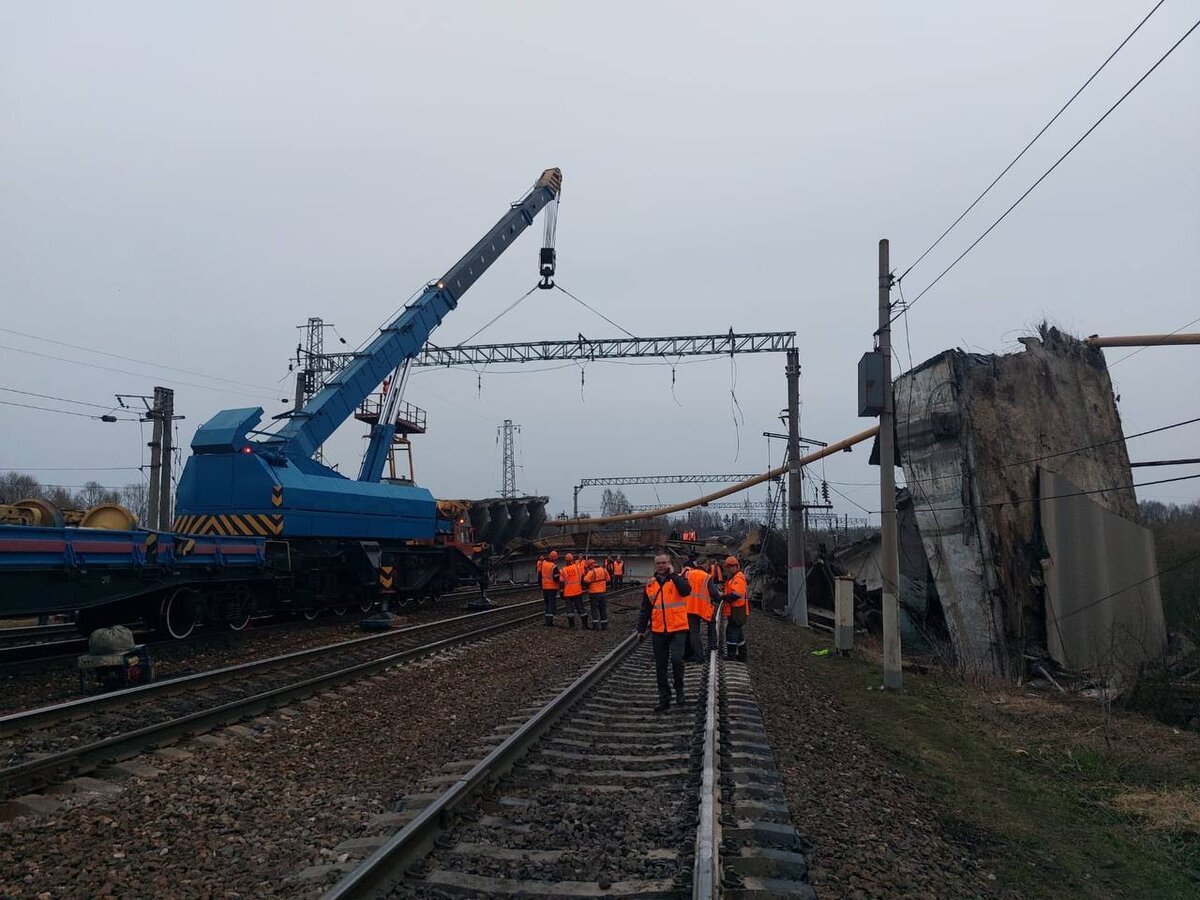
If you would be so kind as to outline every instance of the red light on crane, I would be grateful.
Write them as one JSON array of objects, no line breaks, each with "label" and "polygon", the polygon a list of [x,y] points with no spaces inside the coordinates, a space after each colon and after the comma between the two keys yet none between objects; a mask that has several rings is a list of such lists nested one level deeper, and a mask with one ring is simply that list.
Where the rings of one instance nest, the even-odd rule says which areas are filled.
[{"label": "red light on crane", "polygon": [[244,454],[251,454],[253,451],[250,446],[244,446],[241,452]]}]

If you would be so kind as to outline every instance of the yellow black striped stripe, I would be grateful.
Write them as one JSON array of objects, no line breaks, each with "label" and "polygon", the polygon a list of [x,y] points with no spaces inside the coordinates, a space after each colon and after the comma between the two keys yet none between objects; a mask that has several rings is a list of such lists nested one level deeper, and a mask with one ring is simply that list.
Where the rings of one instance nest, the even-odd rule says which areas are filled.
[{"label": "yellow black striped stripe", "polygon": [[174,524],[174,531],[179,534],[203,536],[203,535],[273,537],[281,535],[283,530],[283,514],[220,514],[218,515],[190,515],[177,517]]}]

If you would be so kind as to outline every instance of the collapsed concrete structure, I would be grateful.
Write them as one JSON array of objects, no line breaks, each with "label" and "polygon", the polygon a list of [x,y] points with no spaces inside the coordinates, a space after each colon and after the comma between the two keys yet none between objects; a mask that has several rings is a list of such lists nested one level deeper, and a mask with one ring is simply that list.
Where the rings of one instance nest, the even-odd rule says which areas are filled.
[{"label": "collapsed concrete structure", "polygon": [[968,673],[1007,676],[1021,675],[1030,659],[1050,657],[1064,668],[1118,677],[1131,675],[1144,660],[1162,655],[1166,638],[1151,536],[1140,520],[1119,414],[1102,351],[1044,325],[1037,336],[1023,339],[1024,352],[997,356],[946,350],[895,380],[896,443],[913,503],[913,514],[935,583],[948,635],[959,663]]}]

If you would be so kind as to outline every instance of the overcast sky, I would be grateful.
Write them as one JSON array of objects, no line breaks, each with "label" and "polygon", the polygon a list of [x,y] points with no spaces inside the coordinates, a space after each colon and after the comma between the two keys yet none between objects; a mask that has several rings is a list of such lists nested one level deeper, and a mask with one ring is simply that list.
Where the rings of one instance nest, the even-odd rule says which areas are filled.
[{"label": "overcast sky", "polygon": [[[0,400],[96,413],[104,410],[12,393],[14,389],[110,406],[113,393],[150,394],[155,384],[174,387],[182,441],[220,408],[261,405],[275,415],[294,390],[287,368],[303,320],[321,315],[355,346],[408,297],[460,257],[548,165],[565,172],[558,238],[559,283],[630,331],[643,336],[794,329],[802,357],[803,432],[832,441],[872,424],[856,417],[855,369],[876,325],[876,245],[888,236],[897,273],[930,244],[1131,30],[1153,3],[1079,2],[759,3],[0,3],[0,329]],[[917,305],[896,335],[902,367],[955,346],[988,353],[1020,350],[1016,340],[1044,317],[1078,335],[1170,332],[1200,315],[1195,267],[1200,226],[1200,36],[1193,35],[1003,223]],[[782,356],[764,354],[678,366],[663,365],[600,364],[522,369],[420,371],[409,396],[428,411],[430,433],[416,439],[417,480],[442,497],[494,497],[501,483],[496,428],[505,417],[521,424],[518,488],[552,496],[551,513],[568,508],[579,477],[670,472],[756,472],[768,465],[766,440],[786,399]],[[1083,133],[1200,15],[1196,0],[1169,0],[981,206],[903,282],[910,300]],[[133,482],[146,453],[138,427],[0,405],[0,465],[34,470],[47,483]],[[1196,416],[1198,348],[1149,348],[1112,369],[1126,433]],[[540,222],[478,282],[432,340],[459,343],[534,284]],[[477,339],[504,341],[616,336],[615,329],[559,292],[536,292]],[[872,511],[879,496],[864,448],[823,467],[833,487]],[[1197,456],[1199,425],[1129,442],[1132,459]],[[351,421],[329,445],[329,457],[352,475],[360,463],[362,426]],[[1187,502],[1200,496],[1198,480],[1143,489],[1139,497]],[[695,496],[695,486],[630,489],[635,504]],[[1157,469],[1139,480],[1194,473],[1194,469]],[[580,506],[597,509],[600,490],[588,489]],[[48,343],[51,338],[129,360]],[[838,512],[863,513],[836,495]]]}]

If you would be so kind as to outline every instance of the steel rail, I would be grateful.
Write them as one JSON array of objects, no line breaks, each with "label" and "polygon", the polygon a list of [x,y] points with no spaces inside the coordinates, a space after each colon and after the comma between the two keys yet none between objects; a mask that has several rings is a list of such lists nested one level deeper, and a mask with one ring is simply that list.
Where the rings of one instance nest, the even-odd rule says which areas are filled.
[{"label": "steel rail", "polygon": [[291,664],[300,660],[339,653],[351,648],[465,622],[485,620],[541,604],[540,599],[515,604],[414,625],[233,665],[88,697],[0,716],[0,739],[32,726],[40,726],[98,712],[108,708],[127,705],[131,702],[217,681],[225,681],[250,673]]},{"label": "steel rail", "polygon": [[[87,652],[88,638],[81,636],[72,639],[5,646],[0,646],[0,669],[30,662],[46,664],[63,661]],[[202,631],[181,640],[165,640],[149,642],[149,646],[180,646],[194,642],[246,635],[261,634],[270,629],[288,629],[313,625],[312,619],[301,622],[271,623],[244,631]],[[477,588],[446,593],[436,600],[414,604],[411,599],[402,605],[397,604],[398,609],[408,612],[459,600],[469,600],[478,596]],[[494,596],[506,596],[536,589],[536,585],[497,585],[489,593]],[[62,629],[59,633],[78,633],[73,625],[33,626],[29,628],[49,628]],[[0,642],[10,636],[7,632],[30,629],[0,629]],[[286,612],[278,611],[258,618],[268,619],[276,615],[292,615]],[[324,609],[339,608],[334,604]]]},{"label": "steel rail", "polygon": [[323,895],[323,900],[350,900],[354,898],[373,898],[393,888],[403,876],[406,867],[431,851],[439,835],[451,827],[457,810],[488,783],[502,776],[541,739],[552,726],[620,663],[637,644],[636,635],[630,635],[535,714],[417,815],[413,820]]},{"label": "steel rail", "polygon": [[305,698],[315,693],[361,677],[365,674],[496,633],[510,627],[540,619],[540,612],[489,625],[465,633],[394,653],[190,714],[0,770],[0,798],[12,797],[19,790],[31,789],[50,782],[63,771],[85,771],[115,760],[126,759],[164,743],[260,714],[283,703]]},{"label": "steel rail", "polygon": [[719,735],[718,686],[721,653],[713,649],[709,655],[708,678],[698,824],[696,833],[692,896],[693,900],[711,900],[719,896],[721,880],[720,857],[721,830],[720,823],[720,793],[718,773]]}]

